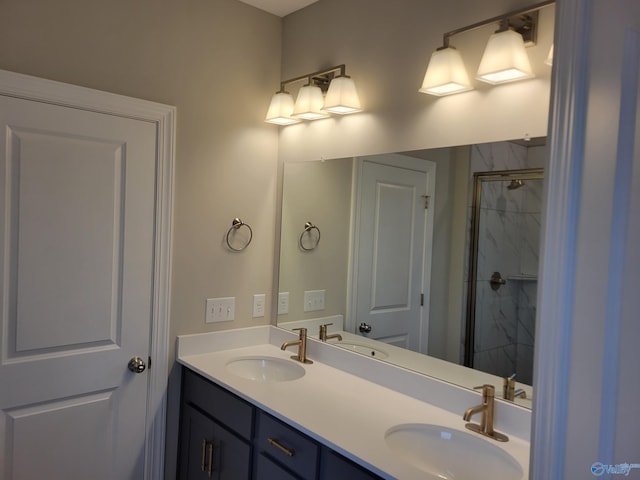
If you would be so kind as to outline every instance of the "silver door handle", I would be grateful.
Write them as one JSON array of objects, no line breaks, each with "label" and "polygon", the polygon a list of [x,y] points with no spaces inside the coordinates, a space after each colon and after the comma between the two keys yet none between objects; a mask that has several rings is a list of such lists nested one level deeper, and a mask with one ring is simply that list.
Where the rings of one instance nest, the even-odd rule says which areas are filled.
[{"label": "silver door handle", "polygon": [[135,356],[129,361],[128,365],[128,369],[132,372],[137,373],[142,373],[146,369],[146,365],[143,359],[137,356]]},{"label": "silver door handle", "polygon": [[371,332],[372,328],[371,325],[368,324],[363,322],[359,326],[359,331],[363,333],[367,333]]}]

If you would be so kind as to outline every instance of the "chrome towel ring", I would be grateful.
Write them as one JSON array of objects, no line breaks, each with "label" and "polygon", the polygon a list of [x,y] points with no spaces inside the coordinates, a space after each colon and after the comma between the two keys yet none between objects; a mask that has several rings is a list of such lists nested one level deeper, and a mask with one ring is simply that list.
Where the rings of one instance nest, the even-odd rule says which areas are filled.
[{"label": "chrome towel ring", "polygon": [[[244,250],[251,243],[253,234],[251,227],[246,223],[245,223],[239,218],[233,218],[232,225],[227,232],[226,237],[226,243],[229,249],[233,251],[239,252]],[[242,226],[247,227],[249,233],[249,237],[245,244],[241,248],[236,248],[231,245],[230,236],[232,232],[237,232]]]},{"label": "chrome towel ring", "polygon": [[[319,228],[309,221],[305,223],[304,229],[300,236],[299,241],[299,245],[302,250],[307,251],[311,251],[315,249],[318,245],[320,240],[321,234]],[[306,235],[311,238],[310,245],[312,246],[306,247],[304,244],[303,239]],[[317,236],[314,240],[312,233],[311,233],[314,229],[317,233]]]}]

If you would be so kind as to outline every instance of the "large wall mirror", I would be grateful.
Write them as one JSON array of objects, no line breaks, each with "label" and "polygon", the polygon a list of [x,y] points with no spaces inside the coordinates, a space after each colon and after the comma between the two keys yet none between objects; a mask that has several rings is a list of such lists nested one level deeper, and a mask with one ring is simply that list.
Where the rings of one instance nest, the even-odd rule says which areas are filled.
[{"label": "large wall mirror", "polygon": [[516,380],[515,402],[530,407],[541,207],[545,157],[544,139],[539,138],[351,158],[284,163],[283,174],[279,276],[277,296],[277,325],[285,329],[307,326],[311,336],[320,336],[320,326],[328,324],[327,342],[469,388],[490,381],[500,390],[505,377]]}]

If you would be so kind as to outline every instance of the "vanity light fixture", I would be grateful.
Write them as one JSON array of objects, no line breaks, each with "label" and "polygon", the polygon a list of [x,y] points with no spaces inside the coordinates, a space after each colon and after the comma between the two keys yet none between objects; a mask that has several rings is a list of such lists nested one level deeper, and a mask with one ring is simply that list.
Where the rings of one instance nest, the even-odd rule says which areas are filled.
[{"label": "vanity light fixture", "polygon": [[297,118],[291,117],[294,109],[294,102],[293,98],[289,92],[286,92],[283,87],[281,90],[275,93],[272,97],[265,120],[266,122],[281,125],[288,125],[300,122]]},{"label": "vanity light fixture", "polygon": [[[346,68],[344,64],[338,66],[286,80],[281,82],[280,89],[272,98],[265,121],[279,125],[286,125],[297,123],[302,120],[315,120],[328,117],[332,114],[344,115],[358,112],[362,110],[359,98],[354,82],[346,73]],[[306,84],[300,88],[296,100],[285,90],[284,86],[306,80]]]},{"label": "vanity light fixture", "polygon": [[534,5],[485,20],[445,33],[443,37],[443,46],[437,49],[431,56],[420,92],[438,96],[449,95],[468,91],[473,89],[464,65],[462,55],[450,43],[450,37],[482,27],[494,23],[499,23],[500,27],[489,39],[477,72],[476,78],[487,83],[497,84],[526,79],[534,76],[525,47],[535,44],[538,12],[542,8],[555,3],[555,0],[548,0]]},{"label": "vanity light fixture", "polygon": [[298,93],[292,115],[293,117],[308,120],[313,120],[330,117],[328,113],[322,110],[324,105],[324,98],[322,90],[318,85],[308,84],[301,87]]},{"label": "vanity light fixture", "polygon": [[552,44],[548,53],[547,57],[545,61],[545,64],[552,66],[553,64],[554,46],[553,44]]},{"label": "vanity light fixture", "polygon": [[490,36],[483,54],[477,73],[477,79],[494,85],[527,79],[534,77],[522,35],[514,30],[510,29],[506,21],[502,28]]},{"label": "vanity light fixture", "polygon": [[432,53],[420,92],[438,96],[443,96],[466,91],[473,89],[470,82],[461,54],[454,47],[448,46],[443,46]]}]

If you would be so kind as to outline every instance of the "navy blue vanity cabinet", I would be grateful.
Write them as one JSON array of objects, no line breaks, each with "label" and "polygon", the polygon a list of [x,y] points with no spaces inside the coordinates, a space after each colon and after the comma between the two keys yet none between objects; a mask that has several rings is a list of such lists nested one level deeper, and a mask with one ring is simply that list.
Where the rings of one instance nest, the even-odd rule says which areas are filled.
[{"label": "navy blue vanity cabinet", "polygon": [[183,373],[178,474],[179,480],[333,480],[380,480],[378,476],[364,469],[303,433],[185,367]]},{"label": "navy blue vanity cabinet", "polygon": [[183,480],[208,479],[223,480],[251,479],[251,459],[252,455],[251,440],[253,429],[254,407],[248,403],[189,370],[184,369],[183,380],[178,479]]}]

